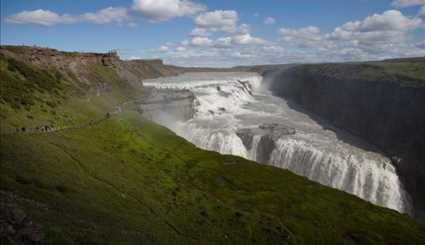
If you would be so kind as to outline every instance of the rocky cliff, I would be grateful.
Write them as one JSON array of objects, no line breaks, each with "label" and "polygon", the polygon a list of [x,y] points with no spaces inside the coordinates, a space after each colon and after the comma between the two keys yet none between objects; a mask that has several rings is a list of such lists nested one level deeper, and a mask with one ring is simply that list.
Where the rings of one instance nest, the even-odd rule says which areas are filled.
[{"label": "rocky cliff", "polygon": [[153,78],[163,76],[178,75],[177,69],[163,64],[162,60],[155,59],[149,60],[121,60],[116,52],[102,53],[92,53],[70,52],[59,51],[54,49],[37,47],[21,46],[0,46],[0,55],[13,58],[25,63],[35,65],[43,69],[52,70],[56,70],[63,74],[68,80],[78,80],[88,84],[94,81],[92,71],[97,68],[92,66],[102,66],[110,68],[117,73],[120,79],[130,82],[134,85],[140,83],[142,79]]},{"label": "rocky cliff", "polygon": [[420,216],[425,207],[425,134],[425,58],[404,59],[368,63],[334,64],[302,65],[282,70],[278,75],[274,76],[270,85],[275,94],[286,98],[293,102],[295,106],[300,106],[315,116],[319,120],[324,119],[337,127],[348,131],[365,139],[379,148],[392,158],[408,190],[414,198],[414,203]]}]

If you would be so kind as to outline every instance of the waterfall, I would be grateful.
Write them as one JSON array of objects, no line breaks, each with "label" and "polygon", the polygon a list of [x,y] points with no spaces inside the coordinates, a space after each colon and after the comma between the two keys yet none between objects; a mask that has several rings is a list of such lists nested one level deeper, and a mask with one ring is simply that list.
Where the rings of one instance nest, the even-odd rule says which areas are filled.
[{"label": "waterfall", "polygon": [[[304,114],[289,107],[283,99],[274,97],[269,93],[263,91],[259,92],[262,79],[257,73],[189,73],[177,77],[153,79],[144,82],[145,86],[152,86],[157,88],[188,89],[195,95],[194,109],[195,113],[192,119],[170,125],[165,125],[200,148],[243,157],[264,164],[286,169],[322,184],[348,192],[377,205],[390,208],[406,214],[411,211],[410,199],[403,187],[393,165],[390,160],[381,154],[365,150],[340,140],[335,132],[324,129],[316,122]],[[353,141],[362,141],[351,136]]]},{"label": "waterfall", "polygon": [[252,141],[252,145],[250,149],[248,151],[248,159],[256,161],[257,159],[257,153],[258,145],[262,137],[261,135],[254,135]]},{"label": "waterfall", "polygon": [[409,212],[411,208],[407,201],[408,197],[402,186],[394,168],[388,159],[384,158],[376,159],[371,159],[359,154],[355,155],[340,155],[332,153],[320,151],[302,141],[296,141],[292,139],[279,139],[276,147],[273,151],[271,157],[270,164],[274,166],[287,169],[299,175],[305,176],[309,179],[331,187],[346,191],[371,202],[377,205],[383,206],[403,212]]},{"label": "waterfall", "polygon": [[193,123],[189,123],[187,124],[182,124],[178,127],[176,127],[175,132],[189,141],[201,148],[205,149],[219,152],[223,154],[227,154],[239,156],[246,158],[248,158],[248,153],[242,141],[235,133],[230,130],[215,130],[210,128],[206,128],[198,127]]}]

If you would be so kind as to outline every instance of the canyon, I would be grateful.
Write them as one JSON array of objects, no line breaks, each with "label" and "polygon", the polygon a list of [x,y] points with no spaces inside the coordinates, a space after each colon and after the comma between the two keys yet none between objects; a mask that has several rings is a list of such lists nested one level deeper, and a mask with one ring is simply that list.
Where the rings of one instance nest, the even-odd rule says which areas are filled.
[{"label": "canyon", "polygon": [[[178,88],[193,92],[193,96],[184,106],[194,107],[193,118],[183,120],[167,113],[170,109],[160,111],[168,116],[154,119],[201,148],[239,156],[265,164],[286,169],[322,184],[349,192],[375,204],[394,209],[400,212],[413,214],[411,199],[404,187],[391,160],[375,146],[358,137],[324,122],[318,123],[299,109],[293,109],[286,100],[272,95],[268,81],[274,86],[276,81],[261,77],[256,73],[240,72],[212,73],[188,73],[175,77],[144,80],[144,86],[166,91],[172,89],[179,95]],[[163,108],[167,108],[167,102],[161,102]]]},{"label": "canyon", "polygon": [[[30,241],[36,244],[173,244],[306,244],[365,244],[412,244],[425,241],[425,226],[408,216],[417,216],[416,195],[406,183],[395,157],[370,140],[309,110],[307,106],[292,99],[275,86],[288,83],[286,74],[300,65],[286,65],[243,67],[224,69],[175,67],[165,64],[160,60],[122,60],[114,53],[88,53],[66,52],[45,48],[21,46],[1,46],[0,51],[0,137],[0,241]],[[420,92],[420,79],[414,78],[411,89]],[[403,165],[412,164],[403,159]]]}]

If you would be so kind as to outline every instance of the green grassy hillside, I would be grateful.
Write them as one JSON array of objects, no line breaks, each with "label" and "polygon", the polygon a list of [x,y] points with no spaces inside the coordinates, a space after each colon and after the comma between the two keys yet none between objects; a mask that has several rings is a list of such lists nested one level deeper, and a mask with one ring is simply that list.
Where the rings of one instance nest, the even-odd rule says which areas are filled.
[{"label": "green grassy hillside", "polygon": [[[408,217],[387,209],[374,206],[349,194],[322,186],[284,170],[260,165],[244,159],[201,150],[167,129],[141,118],[135,105],[131,103],[120,113],[105,115],[122,102],[142,96],[143,90],[130,89],[123,81],[115,79],[111,68],[100,66],[90,72],[94,77],[101,78],[113,88],[100,95],[79,93],[78,82],[65,79],[39,67],[17,62],[19,69],[14,69],[10,60],[1,59],[1,87],[16,87],[12,100],[7,99],[9,94],[1,93],[2,132],[0,146],[0,207],[17,206],[36,224],[40,225],[44,244],[416,244],[425,243],[425,228]],[[33,78],[22,72],[20,68],[43,74],[43,82],[58,84],[44,89],[35,81],[29,86]],[[32,129],[45,124],[53,125],[56,131],[42,133]],[[36,92],[30,105],[23,104],[20,99],[29,95],[29,90]],[[48,106],[48,101],[55,101],[55,106]]]},{"label": "green grassy hillside", "polygon": [[297,72],[297,76],[307,79],[322,77],[322,79],[331,79],[356,81],[389,82],[398,83],[405,87],[425,87],[425,59],[401,59],[399,60],[394,60],[374,62],[352,63],[341,63],[337,64],[333,63],[323,64],[319,64],[301,65],[294,68],[295,72]]}]

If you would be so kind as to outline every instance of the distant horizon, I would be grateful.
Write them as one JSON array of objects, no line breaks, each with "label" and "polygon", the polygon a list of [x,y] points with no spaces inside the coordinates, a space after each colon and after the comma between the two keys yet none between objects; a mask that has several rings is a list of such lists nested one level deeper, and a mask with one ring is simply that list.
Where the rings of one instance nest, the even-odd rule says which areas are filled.
[{"label": "distant horizon", "polygon": [[[158,57],[146,58],[142,57],[132,58],[126,58],[128,59],[122,57],[118,54],[119,59],[124,61],[139,60],[151,61],[156,60],[161,60],[165,65],[182,67],[185,68],[204,68],[223,69],[236,68],[241,67],[264,66],[282,65],[301,64],[314,64],[349,63],[375,62],[391,60],[404,59],[410,59],[425,58],[425,56],[397,57],[387,59],[367,60],[340,61],[330,62],[304,62],[282,63],[267,63],[251,65],[238,65],[225,67],[217,66],[192,66],[176,65],[165,62],[162,58]],[[89,54],[106,54],[111,51],[116,51],[113,49],[105,52],[87,51],[63,50],[57,49],[53,47],[32,45],[19,44],[1,44],[0,46],[7,46],[24,47],[31,48],[50,49],[55,50],[59,52],[68,52],[72,53],[73,52]]]}]

